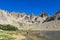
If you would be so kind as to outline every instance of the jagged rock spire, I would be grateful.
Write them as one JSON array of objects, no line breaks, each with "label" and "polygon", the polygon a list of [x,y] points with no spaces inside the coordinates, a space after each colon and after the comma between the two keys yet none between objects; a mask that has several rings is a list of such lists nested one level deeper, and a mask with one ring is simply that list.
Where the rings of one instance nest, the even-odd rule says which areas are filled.
[{"label": "jagged rock spire", "polygon": [[15,12],[13,12],[12,11],[11,16],[20,17],[20,14]]},{"label": "jagged rock spire", "polygon": [[38,16],[43,17],[45,17],[49,15],[45,12],[44,12],[40,15]]},{"label": "jagged rock spire", "polygon": [[34,18],[34,14],[33,13],[30,15],[30,19]]},{"label": "jagged rock spire", "polygon": [[26,14],[24,13],[22,13],[21,16],[22,17],[26,16]]},{"label": "jagged rock spire", "polygon": [[29,17],[27,16],[25,16],[25,20],[29,20]]}]

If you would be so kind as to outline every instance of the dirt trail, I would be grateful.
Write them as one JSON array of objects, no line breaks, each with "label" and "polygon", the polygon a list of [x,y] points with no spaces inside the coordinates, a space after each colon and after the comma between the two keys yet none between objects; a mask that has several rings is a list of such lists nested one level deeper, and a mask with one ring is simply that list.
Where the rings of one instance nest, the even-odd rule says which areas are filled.
[{"label": "dirt trail", "polygon": [[22,40],[26,38],[24,35],[20,34],[16,35],[14,35],[12,36],[17,39],[14,40]]}]

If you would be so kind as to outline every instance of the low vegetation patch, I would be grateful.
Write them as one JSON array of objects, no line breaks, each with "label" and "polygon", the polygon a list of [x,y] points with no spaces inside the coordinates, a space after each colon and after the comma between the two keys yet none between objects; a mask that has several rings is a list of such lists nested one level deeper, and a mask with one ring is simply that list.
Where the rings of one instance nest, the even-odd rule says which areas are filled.
[{"label": "low vegetation patch", "polygon": [[14,26],[10,25],[1,25],[0,23],[0,29],[4,30],[13,31],[18,30],[18,28]]},{"label": "low vegetation patch", "polygon": [[15,38],[11,36],[14,34],[12,31],[3,31],[1,32],[0,33],[0,40],[15,40]]}]

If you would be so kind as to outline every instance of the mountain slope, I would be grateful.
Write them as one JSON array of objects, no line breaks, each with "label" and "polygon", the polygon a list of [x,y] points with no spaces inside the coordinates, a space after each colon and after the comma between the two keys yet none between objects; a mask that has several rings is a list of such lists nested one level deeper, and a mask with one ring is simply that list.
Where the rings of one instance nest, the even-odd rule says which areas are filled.
[{"label": "mountain slope", "polygon": [[60,12],[58,11],[54,16],[50,16],[45,12],[44,11],[41,15],[37,16],[34,16],[34,14],[28,15],[27,15],[24,13],[20,13],[12,12],[10,13],[4,10],[0,10],[0,24],[2,24],[9,25],[7,24],[12,25],[16,27],[20,30],[22,29],[23,30],[31,30],[29,29],[36,30],[60,30],[60,24],[59,26],[60,22]]}]

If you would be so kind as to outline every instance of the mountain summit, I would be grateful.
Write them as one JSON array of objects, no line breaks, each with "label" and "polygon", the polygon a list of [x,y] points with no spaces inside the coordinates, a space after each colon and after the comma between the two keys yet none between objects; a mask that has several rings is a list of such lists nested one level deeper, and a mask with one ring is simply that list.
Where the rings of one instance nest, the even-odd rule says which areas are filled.
[{"label": "mountain summit", "polygon": [[[12,25],[16,27],[20,30],[20,29],[29,30],[27,29],[37,30],[35,29],[40,30],[53,30],[57,29],[60,30],[60,24],[59,26],[60,22],[60,11],[57,12],[54,16],[50,16],[45,12],[44,12],[38,16],[34,16],[34,14],[28,15],[27,15],[24,13],[20,13],[12,12],[10,13],[4,10],[0,10],[0,24],[5,25],[9,25],[7,24]],[[49,25],[50,25],[50,26],[49,27]]]}]

